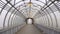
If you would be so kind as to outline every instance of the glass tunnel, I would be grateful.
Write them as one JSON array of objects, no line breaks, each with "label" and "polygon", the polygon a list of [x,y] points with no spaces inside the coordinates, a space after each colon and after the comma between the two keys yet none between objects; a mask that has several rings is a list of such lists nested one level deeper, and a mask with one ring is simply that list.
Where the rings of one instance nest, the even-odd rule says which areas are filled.
[{"label": "glass tunnel", "polygon": [[60,34],[60,0],[0,0],[0,34]]}]

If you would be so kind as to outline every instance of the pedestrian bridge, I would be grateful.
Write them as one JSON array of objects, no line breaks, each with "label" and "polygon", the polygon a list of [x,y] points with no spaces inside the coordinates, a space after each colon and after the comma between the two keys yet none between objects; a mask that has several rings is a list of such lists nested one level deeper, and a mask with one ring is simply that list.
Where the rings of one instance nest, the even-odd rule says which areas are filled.
[{"label": "pedestrian bridge", "polygon": [[60,0],[0,0],[0,34],[60,34]]}]

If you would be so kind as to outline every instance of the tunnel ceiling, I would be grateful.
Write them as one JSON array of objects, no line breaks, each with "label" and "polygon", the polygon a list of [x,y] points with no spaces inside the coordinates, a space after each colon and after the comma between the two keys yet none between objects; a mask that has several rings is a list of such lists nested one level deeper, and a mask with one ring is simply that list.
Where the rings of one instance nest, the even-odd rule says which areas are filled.
[{"label": "tunnel ceiling", "polygon": [[[16,12],[17,11],[16,15],[20,15],[21,14],[27,18],[29,17],[32,18],[37,15],[40,14],[40,16],[47,14],[43,12],[44,10],[56,1],[60,1],[58,0],[0,0],[0,15],[4,9],[5,10],[9,12],[13,12],[11,13]],[[7,8],[8,8],[8,9],[7,10]],[[14,13],[14,14],[15,14],[16,13]]]}]

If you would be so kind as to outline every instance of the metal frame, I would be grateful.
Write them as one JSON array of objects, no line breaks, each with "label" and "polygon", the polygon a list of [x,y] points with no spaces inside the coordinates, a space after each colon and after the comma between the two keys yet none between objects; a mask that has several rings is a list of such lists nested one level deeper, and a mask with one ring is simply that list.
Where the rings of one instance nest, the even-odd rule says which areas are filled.
[{"label": "metal frame", "polygon": [[[25,9],[26,10],[27,8],[26,7],[28,6],[25,5],[24,4],[28,4],[24,2],[23,4],[18,6],[19,7],[19,6],[25,7],[25,8],[22,9],[22,10],[18,10],[17,7],[15,7],[16,4],[20,3],[20,1],[18,3],[15,3],[16,0],[14,1],[14,5],[12,5],[10,2],[12,0],[8,1],[8,0],[6,0],[7,3],[5,3],[3,1],[0,1],[3,2],[5,5],[2,8],[0,13],[0,15],[4,9],[7,6],[7,4],[10,4],[11,6],[6,14],[4,19],[4,22],[3,22],[3,29],[5,27],[5,20],[6,20],[7,16],[11,9],[14,8],[13,12],[11,13],[11,15],[9,16],[9,19],[8,19],[8,26],[9,26],[9,21],[10,21],[11,15],[14,13],[14,14],[17,14],[14,11],[17,10],[16,12],[18,12],[21,14],[25,17],[20,11],[21,11]],[[52,21],[52,18],[48,11],[46,10],[46,12],[44,12],[44,11],[46,8],[49,8],[53,14],[55,18],[56,22],[57,25],[55,26],[58,27],[58,24],[57,24],[57,18],[56,15],[54,14],[54,11],[51,8],[50,6],[51,4],[54,4],[54,5],[58,10],[60,12],[60,10],[59,7],[54,3],[56,0],[55,1],[51,1],[51,3],[49,5],[47,5],[47,1],[45,0],[46,1],[46,5],[45,5],[47,7],[42,6],[35,3],[32,3],[34,7],[37,7],[38,8],[37,6],[40,6],[42,11],[39,11],[38,9],[34,9],[35,8],[29,7],[30,9],[29,11],[31,11],[31,9],[36,10],[41,13],[43,11],[43,12],[46,16],[48,20],[49,23],[49,19],[48,17],[47,14],[49,14],[50,17],[51,18],[52,26],[53,26],[53,21]],[[41,1],[38,1],[42,3],[45,4],[44,2]],[[13,15],[12,19],[15,16]],[[34,4],[36,4],[37,6],[35,6]],[[40,15],[43,16],[43,14]],[[21,1],[22,3],[23,1]],[[30,1],[31,2],[31,0]],[[48,12],[46,13],[46,12]],[[49,24],[50,25],[50,23]],[[23,6],[24,5],[24,6]],[[26,8],[26,9],[25,8]],[[39,8],[40,9],[40,8]],[[43,8],[43,9],[42,9]]]}]

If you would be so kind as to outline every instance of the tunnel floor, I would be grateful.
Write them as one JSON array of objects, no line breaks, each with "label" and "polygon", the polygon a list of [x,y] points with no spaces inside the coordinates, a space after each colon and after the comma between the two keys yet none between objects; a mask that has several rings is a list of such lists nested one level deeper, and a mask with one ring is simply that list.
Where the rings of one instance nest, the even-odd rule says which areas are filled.
[{"label": "tunnel floor", "polygon": [[29,25],[24,26],[22,29],[15,33],[18,34],[42,34],[42,32],[37,28],[33,25],[29,24]]}]

